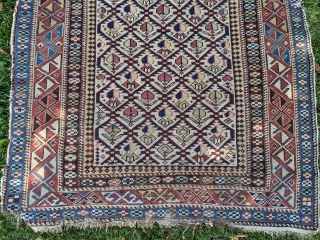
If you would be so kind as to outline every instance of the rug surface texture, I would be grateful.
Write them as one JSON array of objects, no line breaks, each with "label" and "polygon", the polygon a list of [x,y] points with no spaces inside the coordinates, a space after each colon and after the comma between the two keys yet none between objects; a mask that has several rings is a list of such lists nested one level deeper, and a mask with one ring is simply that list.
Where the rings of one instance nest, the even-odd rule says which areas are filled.
[{"label": "rug surface texture", "polygon": [[36,230],[57,229],[64,225],[77,226],[95,224],[103,226],[120,223],[124,225],[137,224],[147,225],[156,221],[165,225],[212,223],[216,221],[257,229],[272,228],[316,231],[318,227],[318,194],[317,139],[314,88],[314,65],[309,35],[300,1],[294,0],[33,0],[18,0],[12,36],[12,52],[13,56],[11,121],[9,155],[2,183],[2,212],[17,214]]}]

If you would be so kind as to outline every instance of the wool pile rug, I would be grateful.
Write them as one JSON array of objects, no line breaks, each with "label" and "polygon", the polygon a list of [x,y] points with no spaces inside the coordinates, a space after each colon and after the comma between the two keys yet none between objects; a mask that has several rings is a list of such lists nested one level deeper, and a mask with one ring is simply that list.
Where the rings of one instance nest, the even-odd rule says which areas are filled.
[{"label": "wool pile rug", "polygon": [[318,194],[317,139],[314,88],[314,65],[304,13],[299,0],[30,0],[18,0],[12,36],[13,55],[11,123],[8,159],[2,183],[2,212],[17,214],[36,230],[60,229],[63,225],[80,226],[93,224],[104,226],[119,223],[123,225],[137,224],[146,225],[156,222],[169,226],[219,222],[255,229],[276,229],[309,232],[318,230]]}]

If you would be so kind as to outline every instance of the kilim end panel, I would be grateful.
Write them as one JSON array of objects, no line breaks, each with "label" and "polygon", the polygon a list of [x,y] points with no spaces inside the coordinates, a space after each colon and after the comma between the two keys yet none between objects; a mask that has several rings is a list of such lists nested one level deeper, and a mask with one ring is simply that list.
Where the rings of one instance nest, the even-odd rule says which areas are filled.
[{"label": "kilim end panel", "polygon": [[120,222],[125,225],[135,222],[144,225],[155,222],[169,225],[223,222],[248,228],[294,230],[301,232],[318,230],[318,190],[317,135],[314,86],[314,62],[304,13],[298,0],[40,0],[20,0],[17,4],[12,42],[13,48],[12,95],[9,155],[2,186],[2,212],[19,215],[36,230],[58,228],[67,223],[74,226],[91,223],[106,225]]}]

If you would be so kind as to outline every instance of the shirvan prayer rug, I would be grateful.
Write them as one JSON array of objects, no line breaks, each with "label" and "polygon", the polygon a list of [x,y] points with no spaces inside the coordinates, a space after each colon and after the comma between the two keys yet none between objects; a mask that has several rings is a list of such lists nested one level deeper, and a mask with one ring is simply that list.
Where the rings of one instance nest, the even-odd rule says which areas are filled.
[{"label": "shirvan prayer rug", "polygon": [[9,154],[2,185],[2,212],[19,216],[36,230],[55,230],[63,226],[112,225],[147,225],[156,222],[169,226],[219,222],[251,229],[313,231],[318,229],[318,191],[317,136],[314,89],[314,64],[304,12],[298,0],[18,0],[12,36],[13,56],[11,122]]}]

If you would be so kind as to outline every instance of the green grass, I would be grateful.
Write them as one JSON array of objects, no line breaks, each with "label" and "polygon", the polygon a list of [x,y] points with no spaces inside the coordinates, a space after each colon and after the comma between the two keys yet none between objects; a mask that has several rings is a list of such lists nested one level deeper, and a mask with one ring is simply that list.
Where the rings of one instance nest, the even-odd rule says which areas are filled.
[{"label": "green grass", "polygon": [[9,100],[11,84],[10,81],[11,64],[10,47],[10,34],[11,30],[13,9],[16,1],[9,0],[4,4],[2,13],[0,13],[0,49],[6,53],[0,53],[0,168],[4,167],[8,142],[8,129],[9,125],[8,121],[9,117]]},{"label": "green grass", "polygon": [[[182,227],[168,228],[161,228],[156,224],[145,232],[140,228],[130,228],[126,227],[122,228],[117,227],[101,228],[88,228],[84,230],[75,228],[64,229],[61,233],[35,233],[22,222],[17,228],[17,220],[11,217],[5,217],[0,214],[0,239],[66,239],[88,239],[124,239],[152,239],[186,239],[206,239],[210,240],[217,239],[229,239],[229,236],[234,236],[238,233],[244,233],[243,231],[224,227],[216,227],[208,228],[203,226],[196,229],[190,228],[186,229]],[[10,55],[10,36],[12,21],[12,16],[15,3],[15,0],[6,0],[3,6],[3,10],[0,14],[0,49],[6,53],[0,53],[0,168],[4,168],[8,141],[10,79],[11,56]],[[312,38],[312,42],[316,63],[320,66],[320,0],[304,0],[304,6],[307,12],[308,21]],[[293,235],[286,235],[278,236],[274,238],[271,235],[262,233],[248,233],[248,239],[271,239],[287,240],[302,239]],[[318,119],[320,122],[320,74],[317,72],[317,89],[318,107],[317,111],[318,115]],[[314,239],[320,239],[320,233],[311,238]]]}]

